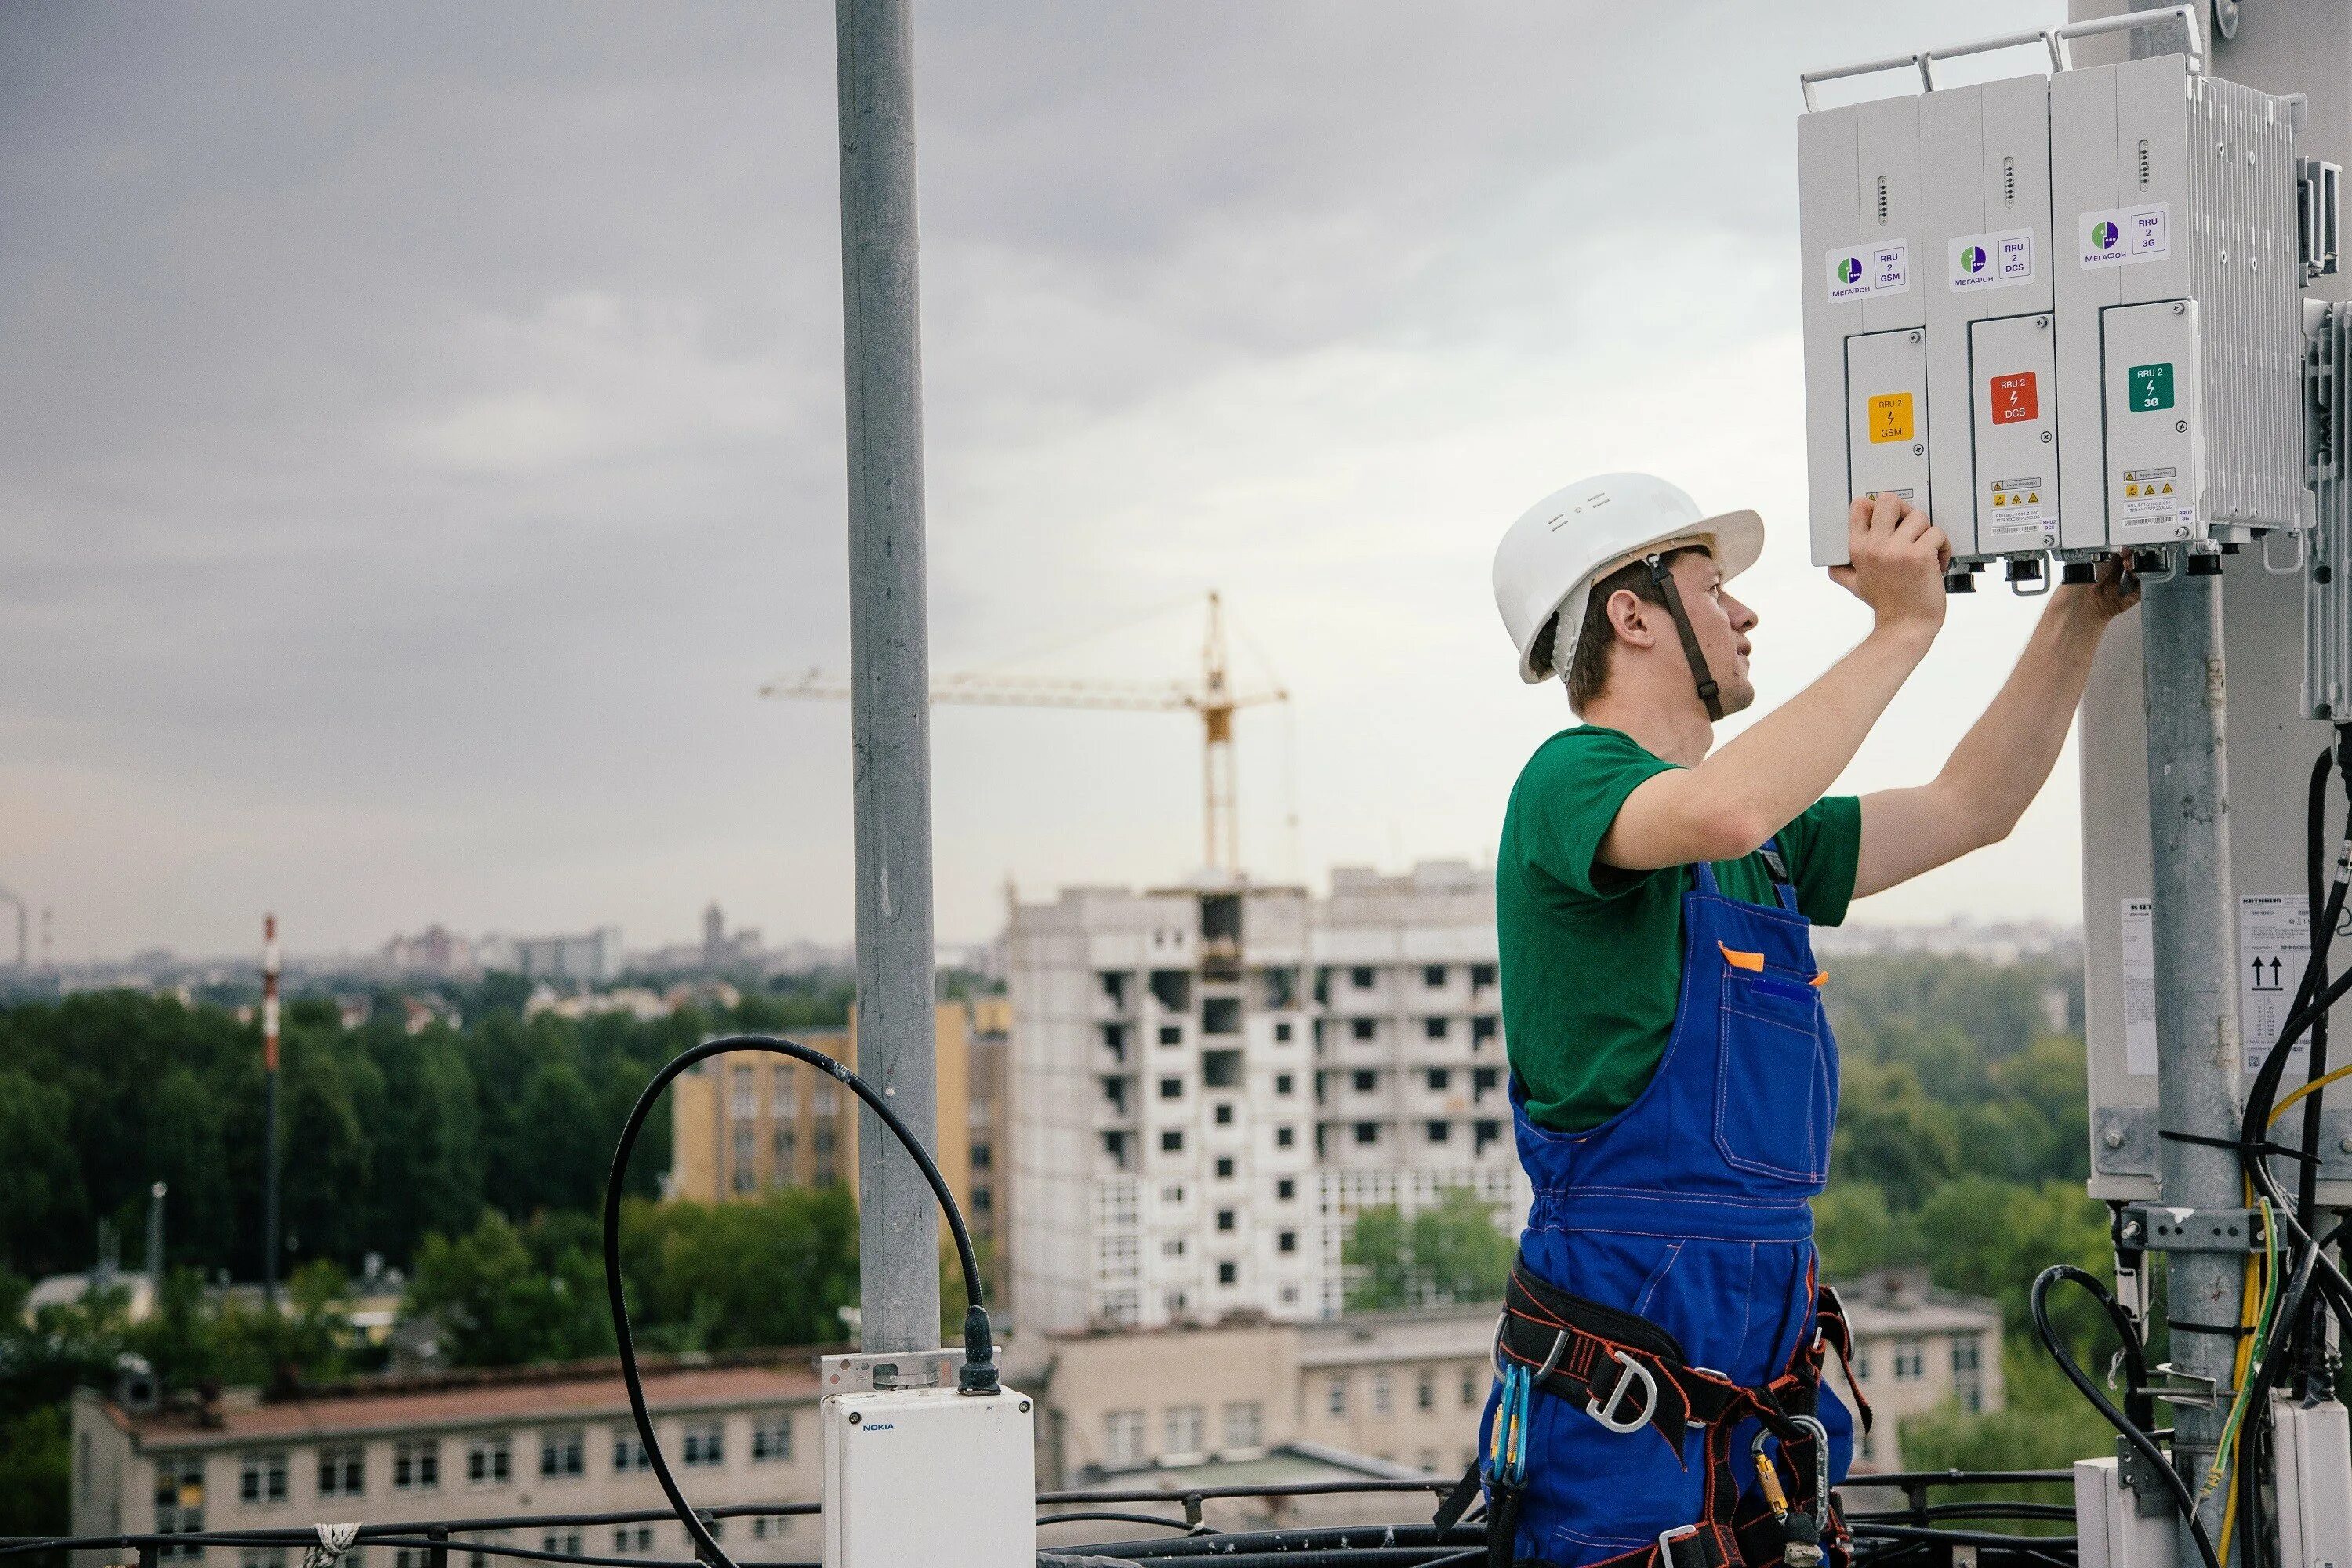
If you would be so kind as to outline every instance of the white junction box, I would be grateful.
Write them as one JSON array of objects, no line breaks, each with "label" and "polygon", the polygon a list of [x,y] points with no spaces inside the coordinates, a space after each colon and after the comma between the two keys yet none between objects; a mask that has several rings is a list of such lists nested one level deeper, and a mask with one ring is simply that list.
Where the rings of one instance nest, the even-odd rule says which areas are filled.
[{"label": "white junction box", "polygon": [[2076,1461],[2074,1468],[2079,1568],[2172,1568],[2176,1561],[2176,1516],[2168,1511],[2143,1517],[2138,1511],[2135,1494],[2123,1485],[2118,1462],[2113,1456]]},{"label": "white junction box", "polygon": [[[2304,514],[2302,268],[2298,188],[2303,103],[2200,73],[2186,56],[2164,55],[2054,73],[2049,83],[2053,205],[2063,248],[2054,260],[2061,430],[2070,460],[2061,477],[2061,545],[2071,552],[2215,538],[2229,542],[2301,526]],[[2105,447],[2076,438],[2097,430]]]},{"label": "white junction box", "polygon": [[2352,1560],[2352,1492],[2347,1492],[2347,1476],[2352,1476],[2352,1432],[2347,1432],[2347,1408],[2332,1400],[2308,1405],[2282,1394],[2273,1395],[2276,1520],[2282,1568],[2341,1568]]},{"label": "white junction box", "polygon": [[2048,88],[2038,74],[1932,91],[1918,99],[1924,245],[1937,269],[1924,279],[1931,397],[1940,417],[1927,442],[1933,456],[1934,517],[1962,559],[2038,552],[2055,544],[2059,513],[2052,271]]},{"label": "white junction box", "polygon": [[[950,1377],[942,1386],[828,1393],[820,1402],[824,1473],[824,1563],[827,1568],[907,1568],[910,1564],[951,1563],[976,1568],[1034,1568],[1036,1558],[1034,1401],[1009,1387],[991,1396],[958,1394]],[[826,1358],[827,1381],[833,1383],[834,1362],[866,1358]]]},{"label": "white junction box", "polygon": [[1799,121],[1805,363],[1812,558],[1820,565],[1846,562],[1846,513],[1855,494],[1884,489],[1903,491],[1920,508],[1933,511],[1925,307],[1930,272],[1942,268],[1923,250],[1919,191],[1919,100],[1902,96],[1810,112]]}]

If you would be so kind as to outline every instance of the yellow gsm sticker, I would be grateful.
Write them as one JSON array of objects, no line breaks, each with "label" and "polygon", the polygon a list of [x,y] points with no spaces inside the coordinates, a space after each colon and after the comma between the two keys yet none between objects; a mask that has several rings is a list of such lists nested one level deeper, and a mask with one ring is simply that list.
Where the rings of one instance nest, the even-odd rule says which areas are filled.
[{"label": "yellow gsm sticker", "polygon": [[1914,399],[1909,392],[1873,395],[1869,400],[1870,426],[1870,441],[1874,444],[1911,441],[1914,437]]}]

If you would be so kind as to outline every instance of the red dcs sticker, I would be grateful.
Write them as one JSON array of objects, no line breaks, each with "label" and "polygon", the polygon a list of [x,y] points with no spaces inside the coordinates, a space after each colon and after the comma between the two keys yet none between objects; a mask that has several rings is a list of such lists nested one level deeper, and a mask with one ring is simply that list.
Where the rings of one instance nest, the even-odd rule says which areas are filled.
[{"label": "red dcs sticker", "polygon": [[2024,373],[1991,377],[1990,384],[1991,418],[1995,425],[2039,419],[2037,379],[2034,372]]}]

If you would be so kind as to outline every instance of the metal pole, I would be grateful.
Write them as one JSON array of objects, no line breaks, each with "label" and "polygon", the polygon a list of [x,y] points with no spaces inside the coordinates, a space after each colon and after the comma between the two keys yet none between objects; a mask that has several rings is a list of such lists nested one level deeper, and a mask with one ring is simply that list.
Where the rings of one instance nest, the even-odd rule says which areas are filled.
[{"label": "metal pole", "polygon": [[[851,601],[858,1071],[888,1096],[904,1121],[929,1143],[936,1130],[934,948],[928,729],[929,700],[911,33],[908,0],[836,0]],[[870,1113],[860,1110],[861,1344],[868,1352],[929,1348],[940,1342],[938,1214],[919,1170]]]},{"label": "metal pole", "polygon": [[[2142,609],[2153,883],[2158,1126],[2165,1131],[2226,1141],[2238,1137],[2242,1058],[2236,979],[2237,937],[2229,834],[2221,578],[2186,573],[2147,586]],[[2173,1366],[2225,1392],[2213,1405],[2175,1406],[2175,1459],[2193,1489],[2201,1485],[2224,1426],[2236,1342],[2220,1334],[2196,1333],[2172,1337]],[[2214,1211],[2243,1206],[2242,1175],[2235,1153],[2225,1148],[2164,1138],[2159,1144],[2159,1192],[2163,1205]],[[2168,1313],[2176,1320],[2213,1324],[2236,1322],[2246,1259],[2224,1253],[2175,1252],[2167,1255]],[[2217,1542],[2227,1489],[2219,1489],[2200,1511]]]},{"label": "metal pole", "polygon": [[279,981],[280,961],[274,912],[265,916],[265,948],[262,1009],[263,1058],[265,1076],[265,1207],[263,1289],[265,1309],[276,1310],[279,1247],[278,1070],[279,1059]]},{"label": "metal pole", "polygon": [[149,1278],[152,1301],[159,1309],[163,1280],[163,1254],[164,1199],[168,1190],[165,1183],[157,1182],[152,1184],[146,1238],[146,1272]]}]

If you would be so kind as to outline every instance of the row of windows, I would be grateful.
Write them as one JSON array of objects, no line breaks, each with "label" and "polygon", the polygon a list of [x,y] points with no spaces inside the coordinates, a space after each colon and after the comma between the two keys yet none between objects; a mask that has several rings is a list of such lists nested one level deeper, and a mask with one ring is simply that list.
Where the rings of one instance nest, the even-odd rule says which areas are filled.
[{"label": "row of windows", "polygon": [[[327,1445],[316,1449],[316,1491],[320,1498],[361,1498],[366,1494],[366,1453],[362,1446]],[[280,1504],[288,1498],[289,1450],[250,1450],[240,1458],[239,1500],[246,1504]],[[392,1451],[391,1485],[394,1491],[434,1490],[440,1485],[442,1441],[430,1438],[396,1441]],[[587,1433],[583,1427],[553,1427],[540,1433],[537,1475],[543,1479],[566,1479],[584,1476]],[[511,1480],[513,1470],[511,1434],[496,1434],[466,1438],[464,1473],[469,1485],[497,1485]],[[158,1460],[156,1489],[159,1519],[163,1519],[167,1489],[174,1510],[202,1509],[202,1458],[187,1457]],[[793,1453],[793,1414],[778,1410],[756,1416],[752,1427],[751,1458],[755,1463],[791,1459]],[[683,1458],[688,1466],[716,1466],[725,1462],[725,1425],[721,1419],[687,1422],[683,1428]],[[643,1442],[632,1427],[611,1427],[611,1469],[619,1474],[650,1469]],[[158,1524],[158,1532],[202,1527]]]},{"label": "row of windows", "polygon": [[[1114,1468],[1135,1466],[1145,1461],[1146,1412],[1124,1408],[1105,1413],[1104,1463]],[[1201,1404],[1169,1406],[1163,1413],[1161,1452],[1166,1455],[1192,1455],[1207,1452],[1207,1410]],[[1236,1401],[1224,1403],[1222,1413],[1222,1447],[1228,1450],[1256,1447],[1264,1443],[1264,1411],[1259,1401]]]},{"label": "row of windows", "polygon": [[[1474,1152],[1481,1152],[1502,1137],[1502,1122],[1497,1119],[1481,1119],[1472,1123]],[[1357,1121],[1349,1123],[1351,1142],[1358,1146],[1371,1146],[1381,1143],[1382,1122]],[[1431,1120],[1423,1124],[1423,1136],[1428,1143],[1451,1143],[1454,1123],[1445,1121]]]},{"label": "row of windows", "polygon": [[[1395,1409],[1395,1379],[1391,1370],[1376,1369],[1367,1374],[1369,1413],[1375,1418],[1391,1416]],[[1355,1374],[1337,1372],[1326,1378],[1324,1405],[1327,1415],[1342,1419],[1349,1414]],[[1459,1369],[1456,1388],[1459,1408],[1467,1409],[1482,1405],[1488,1387],[1486,1369],[1472,1363]],[[1413,1409],[1425,1413],[1438,1409],[1441,1377],[1436,1368],[1423,1368],[1413,1377]]]},{"label": "row of windows", "polygon": [[[1473,1096],[1482,1096],[1499,1089],[1502,1070],[1496,1067],[1479,1067],[1467,1069],[1468,1080]],[[1457,1068],[1433,1067],[1417,1069],[1428,1091],[1443,1093],[1452,1091]],[[1377,1092],[1381,1068],[1355,1068],[1347,1073],[1349,1088],[1357,1093]]]},{"label": "row of windows", "polygon": [[[757,1114],[758,1100],[754,1085],[754,1068],[739,1064],[730,1069],[730,1113],[736,1119],[750,1119]],[[773,1073],[770,1112],[776,1119],[789,1119],[798,1115],[797,1068],[788,1070],[779,1069]],[[818,1081],[812,1087],[812,1109],[819,1118],[830,1117],[839,1110],[839,1088],[830,1081]]]},{"label": "row of windows", "polygon": [[[1892,1379],[1897,1382],[1917,1381],[1925,1376],[1926,1347],[1919,1340],[1897,1340],[1890,1354]],[[1949,1340],[1949,1364],[1954,1376],[1964,1381],[1974,1379],[1981,1369],[1980,1341],[1974,1335],[1960,1335]],[[1867,1346],[1858,1351],[1853,1369],[1856,1381],[1868,1381],[1872,1376],[1872,1359]]]},{"label": "row of windows", "polygon": [[[1375,1041],[1381,1037],[1383,1019],[1378,1016],[1358,1016],[1347,1019],[1350,1037],[1357,1041]],[[1471,1037],[1474,1044],[1496,1038],[1499,1028],[1499,1015],[1480,1013],[1470,1017]],[[1422,1037],[1427,1040],[1443,1041],[1453,1038],[1454,1020],[1447,1016],[1429,1016],[1422,1019]],[[1318,1020],[1318,1038],[1324,1023],[1338,1020]]]},{"label": "row of windows", "polygon": [[[1158,1147],[1162,1153],[1181,1153],[1186,1146],[1186,1134],[1183,1129],[1164,1129],[1158,1134]],[[1274,1128],[1275,1146],[1278,1149],[1288,1149],[1297,1146],[1297,1128],[1287,1123]],[[1218,1176],[1229,1177],[1233,1174],[1235,1162],[1232,1156],[1220,1156],[1216,1163]],[[1220,1106],[1217,1121],[1222,1124],[1231,1123],[1230,1106]],[[1107,1138],[1117,1139],[1124,1136],[1116,1132],[1104,1134]]]}]

